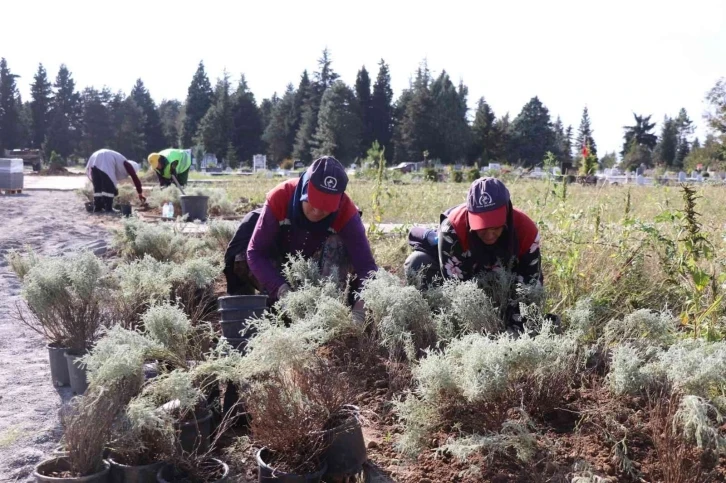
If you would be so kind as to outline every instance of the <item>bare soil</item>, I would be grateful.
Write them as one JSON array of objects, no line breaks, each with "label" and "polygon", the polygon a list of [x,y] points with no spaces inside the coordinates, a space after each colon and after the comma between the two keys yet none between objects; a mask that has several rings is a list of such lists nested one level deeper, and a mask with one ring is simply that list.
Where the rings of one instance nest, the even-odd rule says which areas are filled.
[{"label": "bare soil", "polygon": [[20,296],[21,284],[4,260],[4,254],[11,249],[22,249],[28,246],[41,255],[57,255],[81,248],[89,248],[99,253],[104,252],[108,238],[108,231],[98,225],[96,218],[87,214],[81,200],[72,192],[33,191],[26,194],[1,197],[0,202],[0,389],[0,481],[33,481],[32,472],[35,465],[50,455],[61,435],[58,414],[61,405],[72,397],[70,388],[55,388],[51,383],[47,351],[42,337],[16,321],[14,315],[17,303],[23,304]]}]

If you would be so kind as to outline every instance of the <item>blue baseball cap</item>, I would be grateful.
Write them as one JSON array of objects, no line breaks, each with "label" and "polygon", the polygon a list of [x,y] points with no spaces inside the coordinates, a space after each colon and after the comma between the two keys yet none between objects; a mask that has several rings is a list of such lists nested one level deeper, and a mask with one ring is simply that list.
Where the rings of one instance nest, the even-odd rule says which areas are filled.
[{"label": "blue baseball cap", "polygon": [[506,225],[507,219],[507,210],[510,200],[510,193],[502,181],[496,178],[482,177],[473,182],[469,189],[467,197],[467,204],[468,218],[470,229],[474,231],[490,228],[494,228]]},{"label": "blue baseball cap", "polygon": [[332,157],[328,156],[316,159],[307,171],[306,176],[309,180],[307,188],[307,200],[313,207],[326,212],[333,212],[337,211],[339,207],[348,182],[348,177],[343,167],[339,161]]}]

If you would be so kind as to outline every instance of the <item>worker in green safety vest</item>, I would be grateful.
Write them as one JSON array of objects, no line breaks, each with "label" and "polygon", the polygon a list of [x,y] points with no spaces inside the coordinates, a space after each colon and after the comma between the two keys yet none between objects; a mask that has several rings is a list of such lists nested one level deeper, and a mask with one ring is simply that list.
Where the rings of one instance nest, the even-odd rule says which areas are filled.
[{"label": "worker in green safety vest", "polygon": [[189,171],[191,164],[191,156],[189,151],[185,150],[169,148],[156,153],[150,154],[147,159],[150,165],[157,175],[159,182],[163,188],[172,184],[172,176],[174,176],[181,186],[185,186],[187,183]]}]

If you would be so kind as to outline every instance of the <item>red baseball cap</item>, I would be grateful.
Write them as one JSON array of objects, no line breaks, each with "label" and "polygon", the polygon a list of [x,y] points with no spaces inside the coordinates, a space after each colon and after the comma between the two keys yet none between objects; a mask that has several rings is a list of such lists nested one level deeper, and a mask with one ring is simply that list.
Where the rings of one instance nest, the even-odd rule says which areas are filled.
[{"label": "red baseball cap", "polygon": [[332,213],[337,211],[339,207],[348,182],[348,178],[344,168],[339,161],[332,157],[321,157],[314,162],[308,169],[306,176],[308,178],[307,195],[307,201],[315,208],[323,211]]},{"label": "red baseball cap", "polygon": [[499,179],[485,177],[474,181],[470,187],[467,197],[467,206],[469,227],[473,231],[504,226],[507,222],[507,211],[510,200],[510,195],[508,190],[504,184]]}]

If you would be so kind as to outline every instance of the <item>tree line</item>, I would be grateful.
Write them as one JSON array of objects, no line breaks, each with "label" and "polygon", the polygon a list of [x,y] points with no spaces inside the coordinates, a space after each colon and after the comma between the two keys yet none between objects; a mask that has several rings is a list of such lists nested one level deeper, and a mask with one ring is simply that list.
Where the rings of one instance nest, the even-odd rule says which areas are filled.
[{"label": "tree line", "polygon": [[[194,73],[184,102],[164,99],[157,105],[140,78],[128,93],[88,87],[79,92],[69,68],[62,64],[52,84],[42,63],[33,77],[29,102],[21,99],[14,76],[4,58],[0,62],[0,148],[30,147],[44,150],[47,159],[52,151],[64,158],[75,156],[84,158],[103,146],[118,150],[130,158],[144,160],[147,154],[168,147],[192,148],[197,156],[211,152],[232,167],[250,163],[253,154],[266,153],[273,164],[295,159],[308,163],[318,155],[331,154],[347,164],[363,159],[375,141],[390,164],[425,159],[465,164],[497,162],[527,167],[542,166],[544,160],[595,169],[597,163],[582,160],[585,146],[590,157],[603,167],[612,167],[620,158],[626,168],[644,165],[679,169],[698,160],[711,164],[723,161],[723,132],[712,118],[709,122],[715,133],[702,145],[694,135],[694,126],[684,108],[674,117],[665,116],[659,137],[650,116],[634,114],[634,125],[624,127],[623,151],[599,154],[588,110],[585,106],[577,131],[551,115],[549,110],[535,95],[512,120],[508,112],[498,117],[483,97],[478,100],[472,116],[468,107],[468,87],[461,81],[456,85],[445,70],[434,76],[424,61],[400,96],[394,100],[388,64],[381,59],[374,80],[364,65],[358,72],[354,86],[347,86],[334,70],[330,54],[326,48],[312,73],[303,71],[297,84],[289,83],[284,92],[257,102],[243,75],[235,86],[226,70],[213,87],[201,61]],[[723,100],[723,81],[708,96],[716,111]]]}]

